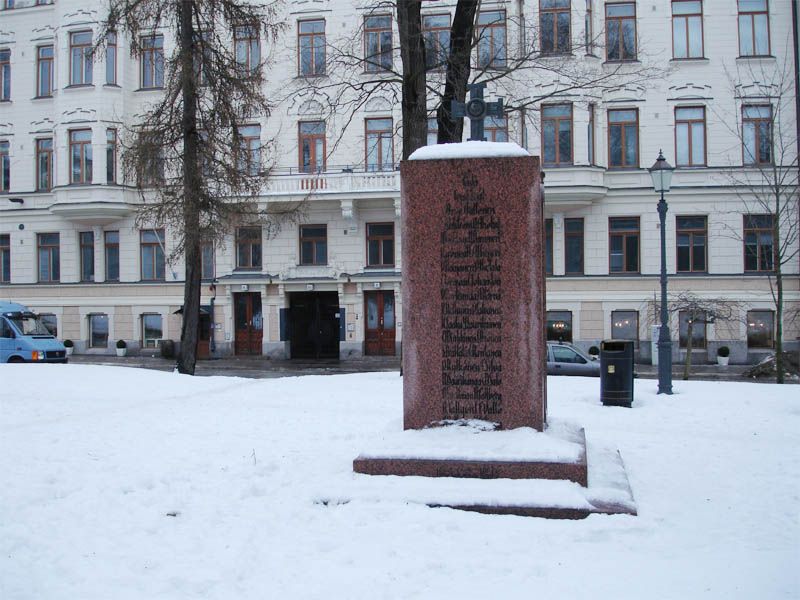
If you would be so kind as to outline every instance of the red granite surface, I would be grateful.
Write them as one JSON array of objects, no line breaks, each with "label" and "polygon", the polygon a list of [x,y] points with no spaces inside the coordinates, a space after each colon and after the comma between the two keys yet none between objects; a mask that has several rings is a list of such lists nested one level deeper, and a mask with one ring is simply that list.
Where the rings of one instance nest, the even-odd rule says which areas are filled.
[{"label": "red granite surface", "polygon": [[546,369],[543,207],[540,190],[539,160],[535,157],[490,158],[404,161],[401,166],[403,249],[403,320],[404,428],[421,428],[443,420],[466,418],[493,421],[505,429],[528,426],[542,431],[546,420]]}]

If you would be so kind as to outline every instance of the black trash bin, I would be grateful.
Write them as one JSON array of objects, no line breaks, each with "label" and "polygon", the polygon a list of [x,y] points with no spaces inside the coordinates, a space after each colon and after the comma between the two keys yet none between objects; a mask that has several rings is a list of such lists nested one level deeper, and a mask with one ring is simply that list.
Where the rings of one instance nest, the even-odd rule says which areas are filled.
[{"label": "black trash bin", "polygon": [[175,357],[175,344],[173,340],[163,339],[160,343],[160,349],[161,357],[170,359]]},{"label": "black trash bin", "polygon": [[601,400],[604,405],[631,407],[633,398],[634,362],[634,342],[630,340],[603,340],[600,346],[600,364]]}]

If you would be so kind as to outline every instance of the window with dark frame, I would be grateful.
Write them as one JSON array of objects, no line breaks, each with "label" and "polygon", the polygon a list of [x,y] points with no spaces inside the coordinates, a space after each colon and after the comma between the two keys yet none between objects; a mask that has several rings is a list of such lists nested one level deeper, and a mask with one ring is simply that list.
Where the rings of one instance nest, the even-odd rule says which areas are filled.
[{"label": "window with dark frame", "polygon": [[56,282],[60,281],[60,233],[38,233],[37,238],[38,276],[38,282]]},{"label": "window with dark frame", "polygon": [[616,310],[611,312],[611,339],[630,340],[634,341],[635,348],[639,346],[639,316],[638,311],[632,310]]},{"label": "window with dark frame", "polygon": [[748,348],[774,348],[774,313],[770,310],[749,310],[746,315],[747,325],[747,344]]},{"label": "window with dark frame", "polygon": [[36,187],[37,191],[49,191],[52,189],[53,177],[53,143],[52,138],[36,139]]},{"label": "window with dark frame", "polygon": [[239,133],[241,136],[239,159],[239,170],[251,176],[257,176],[261,169],[261,131],[259,125],[249,125],[239,127]]},{"label": "window with dark frame", "polygon": [[106,34],[106,53],[105,57],[106,75],[106,85],[117,85],[117,34],[113,31]]},{"label": "window with dark frame", "polygon": [[571,0],[539,0],[540,18],[540,49],[542,54],[568,53],[571,51]]},{"label": "window with dark frame", "polygon": [[639,273],[640,234],[640,225],[638,217],[609,217],[609,272],[613,274],[620,273]]},{"label": "window with dark frame", "polygon": [[593,55],[594,53],[593,20],[593,0],[585,0],[585,17],[584,41],[585,51],[587,55]]},{"label": "window with dark frame", "polygon": [[692,349],[702,349],[706,348],[707,340],[706,332],[707,318],[705,311],[699,311],[679,310],[679,347],[683,349],[687,347],[689,322],[692,321]]},{"label": "window with dark frame", "polygon": [[0,234],[0,282],[5,283],[9,283],[11,279],[11,259],[10,234]]},{"label": "window with dark frame", "polygon": [[119,262],[119,231],[105,231],[104,236],[105,266],[105,281],[119,281],[120,277]]},{"label": "window with dark frame", "polygon": [[106,130],[107,135],[106,150],[106,183],[116,183],[117,161],[117,129],[110,128]]},{"label": "window with dark frame", "polygon": [[94,236],[93,232],[79,232],[80,260],[80,278],[82,282],[90,282],[94,280]]},{"label": "window with dark frame", "polygon": [[572,311],[548,310],[546,313],[546,341],[563,342],[571,343],[573,339]]},{"label": "window with dark frame", "polygon": [[438,14],[434,15],[422,15],[422,26],[425,45],[425,51],[426,69],[431,70],[440,70],[446,68],[449,51],[450,41],[450,23],[451,19],[450,14]]},{"label": "window with dark frame", "polygon": [[438,140],[438,121],[436,117],[427,119],[427,145],[436,145]]},{"label": "window with dark frame", "polygon": [[606,11],[606,56],[608,61],[637,60],[637,46],[636,7],[635,3],[607,3],[605,7]]},{"label": "window with dark frame", "polygon": [[393,170],[394,166],[393,147],[393,122],[392,118],[367,118],[365,121],[365,162],[367,171]]},{"label": "window with dark frame", "polygon": [[327,265],[327,225],[300,225],[300,265]]},{"label": "window with dark frame", "polygon": [[262,232],[260,227],[241,227],[237,229],[236,239],[237,257],[237,269],[260,269],[262,265]]},{"label": "window with dark frame", "polygon": [[561,104],[557,105],[542,105],[542,136],[543,164],[551,166],[569,165],[573,163],[572,148],[572,104]]},{"label": "window with dark frame", "polygon": [[3,140],[0,143],[0,192],[6,192],[10,191],[10,181],[11,177],[10,160],[10,142]]},{"label": "window with dark frame", "polygon": [[502,68],[506,66],[506,11],[481,11],[478,16],[477,24],[478,32],[477,55],[477,67],[482,68]]},{"label": "window with dark frame", "polygon": [[705,107],[677,107],[675,111],[675,128],[676,160],[677,166],[693,167],[706,165],[706,130]]},{"label": "window with dark frame", "polygon": [[205,242],[201,244],[201,279],[206,280],[213,280],[215,276],[215,257],[214,244],[211,242]]},{"label": "window with dark frame", "polygon": [[54,70],[53,66],[54,52],[52,45],[46,45],[37,47],[37,97],[51,97],[54,83]]},{"label": "window with dark frame", "polygon": [[545,275],[553,275],[553,252],[554,248],[553,231],[553,218],[545,219]]},{"label": "window with dark frame", "polygon": [[739,51],[741,56],[770,56],[769,12],[767,0],[738,0]]},{"label": "window with dark frame", "polygon": [[143,89],[150,89],[163,88],[164,82],[164,58],[163,35],[151,35],[142,37],[140,42],[141,48],[140,62],[141,66],[140,79],[140,87]]},{"label": "window with dark frame", "polygon": [[300,166],[301,172],[307,173],[320,172],[325,171],[326,161],[326,127],[324,121],[310,121],[306,122],[300,122],[298,127],[299,135]]},{"label": "window with dark frame", "polygon": [[758,215],[743,215],[744,259],[744,272],[773,272],[776,258],[776,250],[774,244],[774,216],[770,214],[762,214]]},{"label": "window with dark frame", "polygon": [[83,32],[75,32],[70,34],[70,85],[88,85],[92,84],[92,70],[93,66],[92,45],[92,31],[85,31]]},{"label": "window with dark frame", "polygon": [[584,218],[564,218],[565,242],[565,275],[584,275]]},{"label": "window with dark frame", "polygon": [[772,163],[772,107],[768,105],[743,105],[742,109],[743,165],[759,165]]},{"label": "window with dark frame", "polygon": [[589,165],[595,165],[595,104],[590,103],[588,106],[588,110],[587,141],[587,147],[588,161]]},{"label": "window with dark frame", "polygon": [[92,182],[93,161],[92,160],[92,132],[89,128],[79,130],[70,130],[69,135],[70,173],[70,183],[75,184],[83,184]]},{"label": "window with dark frame", "polygon": [[149,229],[140,231],[141,278],[144,281],[165,281],[165,262],[164,229]]},{"label": "window with dark frame", "polygon": [[673,57],[677,59],[696,58],[702,58],[704,54],[702,0],[672,0]]},{"label": "window with dark frame", "polygon": [[707,223],[707,215],[696,216],[676,216],[676,252],[677,272],[707,272],[707,244],[708,240]]},{"label": "window with dark frame", "polygon": [[494,142],[508,142],[508,121],[507,117],[486,116],[484,123],[484,131],[487,141]]},{"label": "window with dark frame", "polygon": [[88,314],[89,326],[89,348],[108,348],[108,343],[109,329],[108,318],[107,314]]},{"label": "window with dark frame", "polygon": [[326,71],[326,50],[325,19],[319,19],[298,21],[298,54],[299,76],[310,77],[324,75]]},{"label": "window with dark frame", "polygon": [[158,341],[163,338],[162,317],[160,314],[150,314],[146,313],[141,315],[142,338],[142,348],[157,348]]},{"label": "window with dark frame", "polygon": [[608,117],[609,168],[638,168],[639,164],[638,119],[638,109],[623,109],[619,110],[608,110]]},{"label": "window with dark frame", "polygon": [[234,49],[236,62],[245,74],[255,72],[260,66],[260,50],[259,27],[255,25],[239,25],[234,28]]},{"label": "window with dark frame", "polygon": [[11,64],[10,60],[11,52],[9,49],[0,49],[0,101],[7,101],[11,99]]},{"label": "window with dark frame", "polygon": [[367,267],[393,267],[395,263],[394,252],[394,223],[367,223]]},{"label": "window with dark frame", "polygon": [[392,69],[392,17],[387,15],[366,16],[364,20],[365,72],[373,72],[388,71]]}]

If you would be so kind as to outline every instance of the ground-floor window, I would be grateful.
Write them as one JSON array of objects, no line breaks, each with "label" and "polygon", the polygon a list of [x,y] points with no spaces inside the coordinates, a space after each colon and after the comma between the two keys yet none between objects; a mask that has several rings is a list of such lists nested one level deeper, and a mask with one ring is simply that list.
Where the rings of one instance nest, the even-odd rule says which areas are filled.
[{"label": "ground-floor window", "polygon": [[93,314],[88,316],[89,322],[89,344],[90,348],[107,348],[109,331],[108,326],[108,316],[105,314]]},{"label": "ground-floor window", "polygon": [[569,311],[562,311],[552,310],[546,312],[546,333],[547,341],[572,342],[572,313]]},{"label": "ground-floor window", "polygon": [[707,317],[705,311],[690,311],[679,311],[679,338],[680,348],[687,348],[689,322],[692,321],[692,348],[706,348],[706,329]]},{"label": "ground-floor window", "polygon": [[143,314],[141,318],[142,326],[142,348],[156,348],[158,341],[163,337],[162,322],[162,318],[160,314]]},{"label": "ground-floor window", "polygon": [[617,310],[611,312],[611,335],[613,339],[626,340],[633,340],[638,347],[639,337],[639,322],[638,311],[632,310]]},{"label": "ground-floor window", "polygon": [[774,344],[774,313],[769,310],[752,310],[747,312],[747,342],[748,348],[772,348]]}]

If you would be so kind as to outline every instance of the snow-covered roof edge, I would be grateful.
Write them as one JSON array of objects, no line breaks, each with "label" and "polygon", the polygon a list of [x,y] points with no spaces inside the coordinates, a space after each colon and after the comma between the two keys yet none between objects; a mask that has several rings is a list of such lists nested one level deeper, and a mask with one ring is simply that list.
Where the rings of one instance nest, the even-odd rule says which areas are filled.
[{"label": "snow-covered roof edge", "polygon": [[490,158],[531,156],[528,152],[517,144],[512,142],[494,142],[468,141],[466,142],[431,145],[420,148],[413,152],[408,160],[438,160],[472,158]]}]

